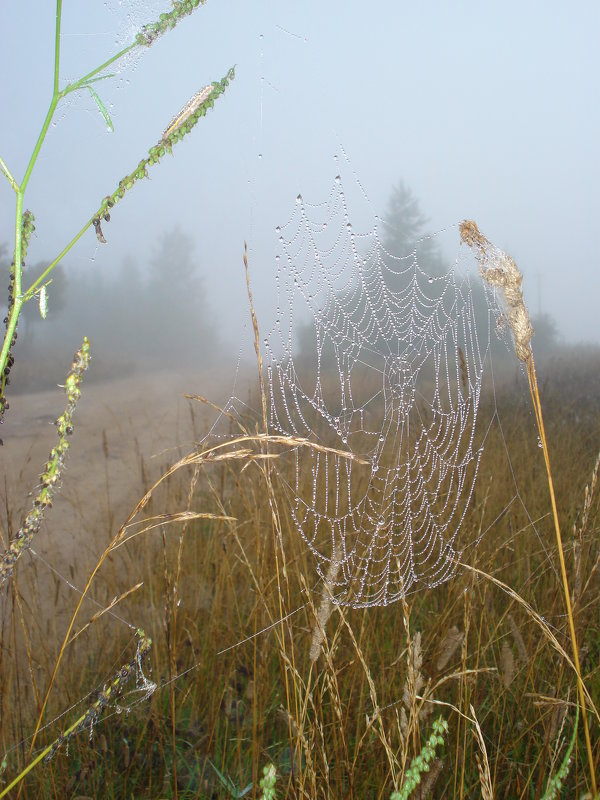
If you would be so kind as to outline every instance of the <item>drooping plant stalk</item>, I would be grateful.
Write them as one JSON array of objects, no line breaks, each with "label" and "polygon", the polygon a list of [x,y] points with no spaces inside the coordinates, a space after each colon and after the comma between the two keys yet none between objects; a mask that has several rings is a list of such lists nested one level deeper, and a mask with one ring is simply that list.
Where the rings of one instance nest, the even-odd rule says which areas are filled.
[{"label": "drooping plant stalk", "polygon": [[598,795],[593,754],[587,716],[585,690],[582,677],[576,633],[556,500],[552,473],[533,354],[530,343],[534,333],[521,289],[522,275],[513,259],[490,242],[479,230],[475,222],[465,220],[460,226],[461,240],[474,249],[479,265],[480,275],[489,285],[498,289],[503,293],[506,303],[505,315],[512,334],[517,357],[525,364],[541,447],[543,452],[549,490],[561,575],[563,592],[577,682],[593,798]]}]

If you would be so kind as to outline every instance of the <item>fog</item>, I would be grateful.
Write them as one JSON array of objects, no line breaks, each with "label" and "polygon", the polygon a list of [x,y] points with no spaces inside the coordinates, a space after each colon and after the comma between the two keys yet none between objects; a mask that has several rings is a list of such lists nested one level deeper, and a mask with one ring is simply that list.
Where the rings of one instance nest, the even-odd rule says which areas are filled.
[{"label": "fog", "polygon": [[[233,376],[240,353],[251,353],[252,335],[242,258],[245,240],[260,331],[268,334],[276,315],[277,228],[292,218],[298,193],[308,205],[326,202],[335,176],[341,174],[348,197],[348,211],[356,230],[370,231],[389,206],[391,192],[400,180],[410,189],[427,219],[426,232],[444,231],[444,248],[459,221],[474,218],[488,238],[514,256],[524,275],[524,293],[533,315],[550,315],[564,343],[598,342],[597,309],[600,268],[599,185],[600,109],[595,101],[600,62],[597,44],[600,9],[592,0],[569,7],[557,2],[454,3],[248,3],[211,1],[96,88],[113,119],[111,134],[91,97],[80,93],[60,107],[34,171],[24,205],[36,214],[36,228],[28,258],[28,276],[55,257],[156,141],[174,114],[196,90],[236,67],[236,79],[194,131],[125,196],[103,228],[107,243],[99,244],[92,227],[65,258],[61,274],[49,288],[49,314],[44,322],[30,314],[20,327],[20,339],[68,357],[87,333],[97,354],[97,376],[132,369],[141,361],[155,368],[177,363],[230,366]],[[23,175],[51,96],[54,25],[54,4],[39,0],[2,8],[1,93],[3,116],[0,155],[18,181]],[[168,2],[64,3],[61,86],[95,67],[131,40],[138,28],[171,6]],[[12,251],[15,198],[6,180],[2,181],[0,240]]]}]

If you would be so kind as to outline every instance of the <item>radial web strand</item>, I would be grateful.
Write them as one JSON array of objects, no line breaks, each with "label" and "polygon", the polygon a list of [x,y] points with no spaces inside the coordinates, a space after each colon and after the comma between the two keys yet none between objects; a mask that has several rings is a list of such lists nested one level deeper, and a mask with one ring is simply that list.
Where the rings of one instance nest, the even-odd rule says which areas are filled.
[{"label": "radial web strand", "polygon": [[309,205],[299,195],[292,219],[278,230],[277,278],[279,297],[277,320],[265,344],[269,400],[269,423],[273,432],[304,437],[331,450],[295,450],[295,463],[282,461],[274,468],[289,502],[290,518],[316,558],[317,569],[338,603],[360,607],[388,604],[419,587],[434,587],[453,576],[460,556],[459,532],[469,508],[481,455],[475,434],[485,358],[489,342],[487,308],[478,310],[468,276],[460,276],[455,268],[435,274],[422,268],[431,242],[423,239],[408,256],[399,257],[385,251],[378,220],[368,234],[354,233],[339,175],[325,204]]}]

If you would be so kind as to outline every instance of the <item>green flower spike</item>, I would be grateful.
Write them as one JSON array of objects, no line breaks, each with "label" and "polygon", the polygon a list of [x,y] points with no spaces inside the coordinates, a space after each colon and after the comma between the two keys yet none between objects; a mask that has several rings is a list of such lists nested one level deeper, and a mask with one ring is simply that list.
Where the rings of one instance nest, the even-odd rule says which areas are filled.
[{"label": "green flower spike", "polygon": [[34,500],[33,507],[26,517],[22,526],[0,560],[0,587],[13,574],[15,564],[25,550],[29,548],[34,537],[41,525],[45,509],[52,506],[52,499],[61,475],[69,445],[67,438],[73,433],[72,417],[77,402],[81,395],[80,386],[83,374],[90,362],[89,341],[85,336],[81,349],[76,352],[71,369],[66,379],[65,386],[68,401],[65,411],[56,421],[59,440],[58,445],[52,448],[40,479],[41,488]]},{"label": "green flower spike", "polygon": [[[201,117],[206,115],[207,110],[214,107],[214,103],[226,90],[230,82],[235,76],[235,70],[233,66],[221,80],[211,84],[211,91],[206,93],[205,98],[202,102],[187,104],[167,128],[159,142],[149,149],[148,157],[141,160],[132,172],[121,179],[117,188],[112,194],[105,197],[92,221],[95,229],[98,240],[102,243],[106,243],[101,226],[102,220],[110,221],[110,210],[119,202],[138,180],[149,177],[148,167],[158,164],[160,160],[167,152],[171,153],[173,145],[184,138],[193,128]],[[191,113],[186,113],[190,110],[188,106],[193,109]]]},{"label": "green flower spike", "polygon": [[399,791],[392,792],[389,800],[408,800],[411,794],[420,783],[422,774],[429,772],[431,763],[435,759],[437,747],[444,744],[444,738],[448,731],[448,723],[440,716],[432,725],[432,733],[422,749],[420,754],[412,760],[410,765],[405,774],[403,782]]}]

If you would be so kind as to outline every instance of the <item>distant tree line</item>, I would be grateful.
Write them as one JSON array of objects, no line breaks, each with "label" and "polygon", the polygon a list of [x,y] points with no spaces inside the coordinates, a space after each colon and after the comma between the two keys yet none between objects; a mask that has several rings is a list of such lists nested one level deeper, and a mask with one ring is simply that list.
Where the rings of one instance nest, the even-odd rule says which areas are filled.
[{"label": "distant tree line", "polygon": [[[391,190],[385,214],[381,222],[382,244],[381,258],[385,269],[385,282],[388,289],[396,293],[410,292],[415,275],[411,268],[415,258],[419,267],[417,279],[422,285],[424,294],[432,300],[436,299],[436,281],[429,285],[429,279],[443,275],[448,270],[448,263],[440,249],[435,237],[429,235],[427,228],[428,221],[411,189],[400,180]],[[559,332],[555,321],[548,313],[532,317],[535,334],[533,342],[535,356],[543,358],[552,355],[559,347]],[[316,361],[315,324],[310,320],[299,326],[295,352],[297,363],[307,371],[314,368]],[[472,286],[476,325],[488,327],[488,307],[482,282],[473,277]],[[513,357],[499,336],[492,330],[490,341],[495,358],[508,359]],[[321,355],[323,363],[334,363],[331,343],[327,343]],[[357,322],[364,310],[363,306],[358,306],[354,314]],[[390,343],[381,341],[381,349],[385,352]],[[385,322],[381,318],[381,328],[385,330]]]},{"label": "distant tree line", "polygon": [[[216,326],[210,312],[191,237],[177,228],[160,237],[147,264],[140,266],[130,257],[125,258],[117,271],[101,275],[92,263],[86,272],[69,271],[68,265],[59,265],[52,271],[52,280],[48,287],[48,316],[42,320],[37,303],[32,301],[24,307],[19,326],[19,336],[15,350],[14,384],[17,390],[35,388],[56,380],[56,369],[63,370],[72,349],[85,333],[93,344],[94,369],[90,371],[90,379],[102,379],[149,367],[160,370],[184,364],[210,365],[218,356],[219,339]],[[0,251],[0,266],[8,276],[9,258],[5,245]],[[38,275],[44,270],[45,261],[26,269],[24,275]]]}]

